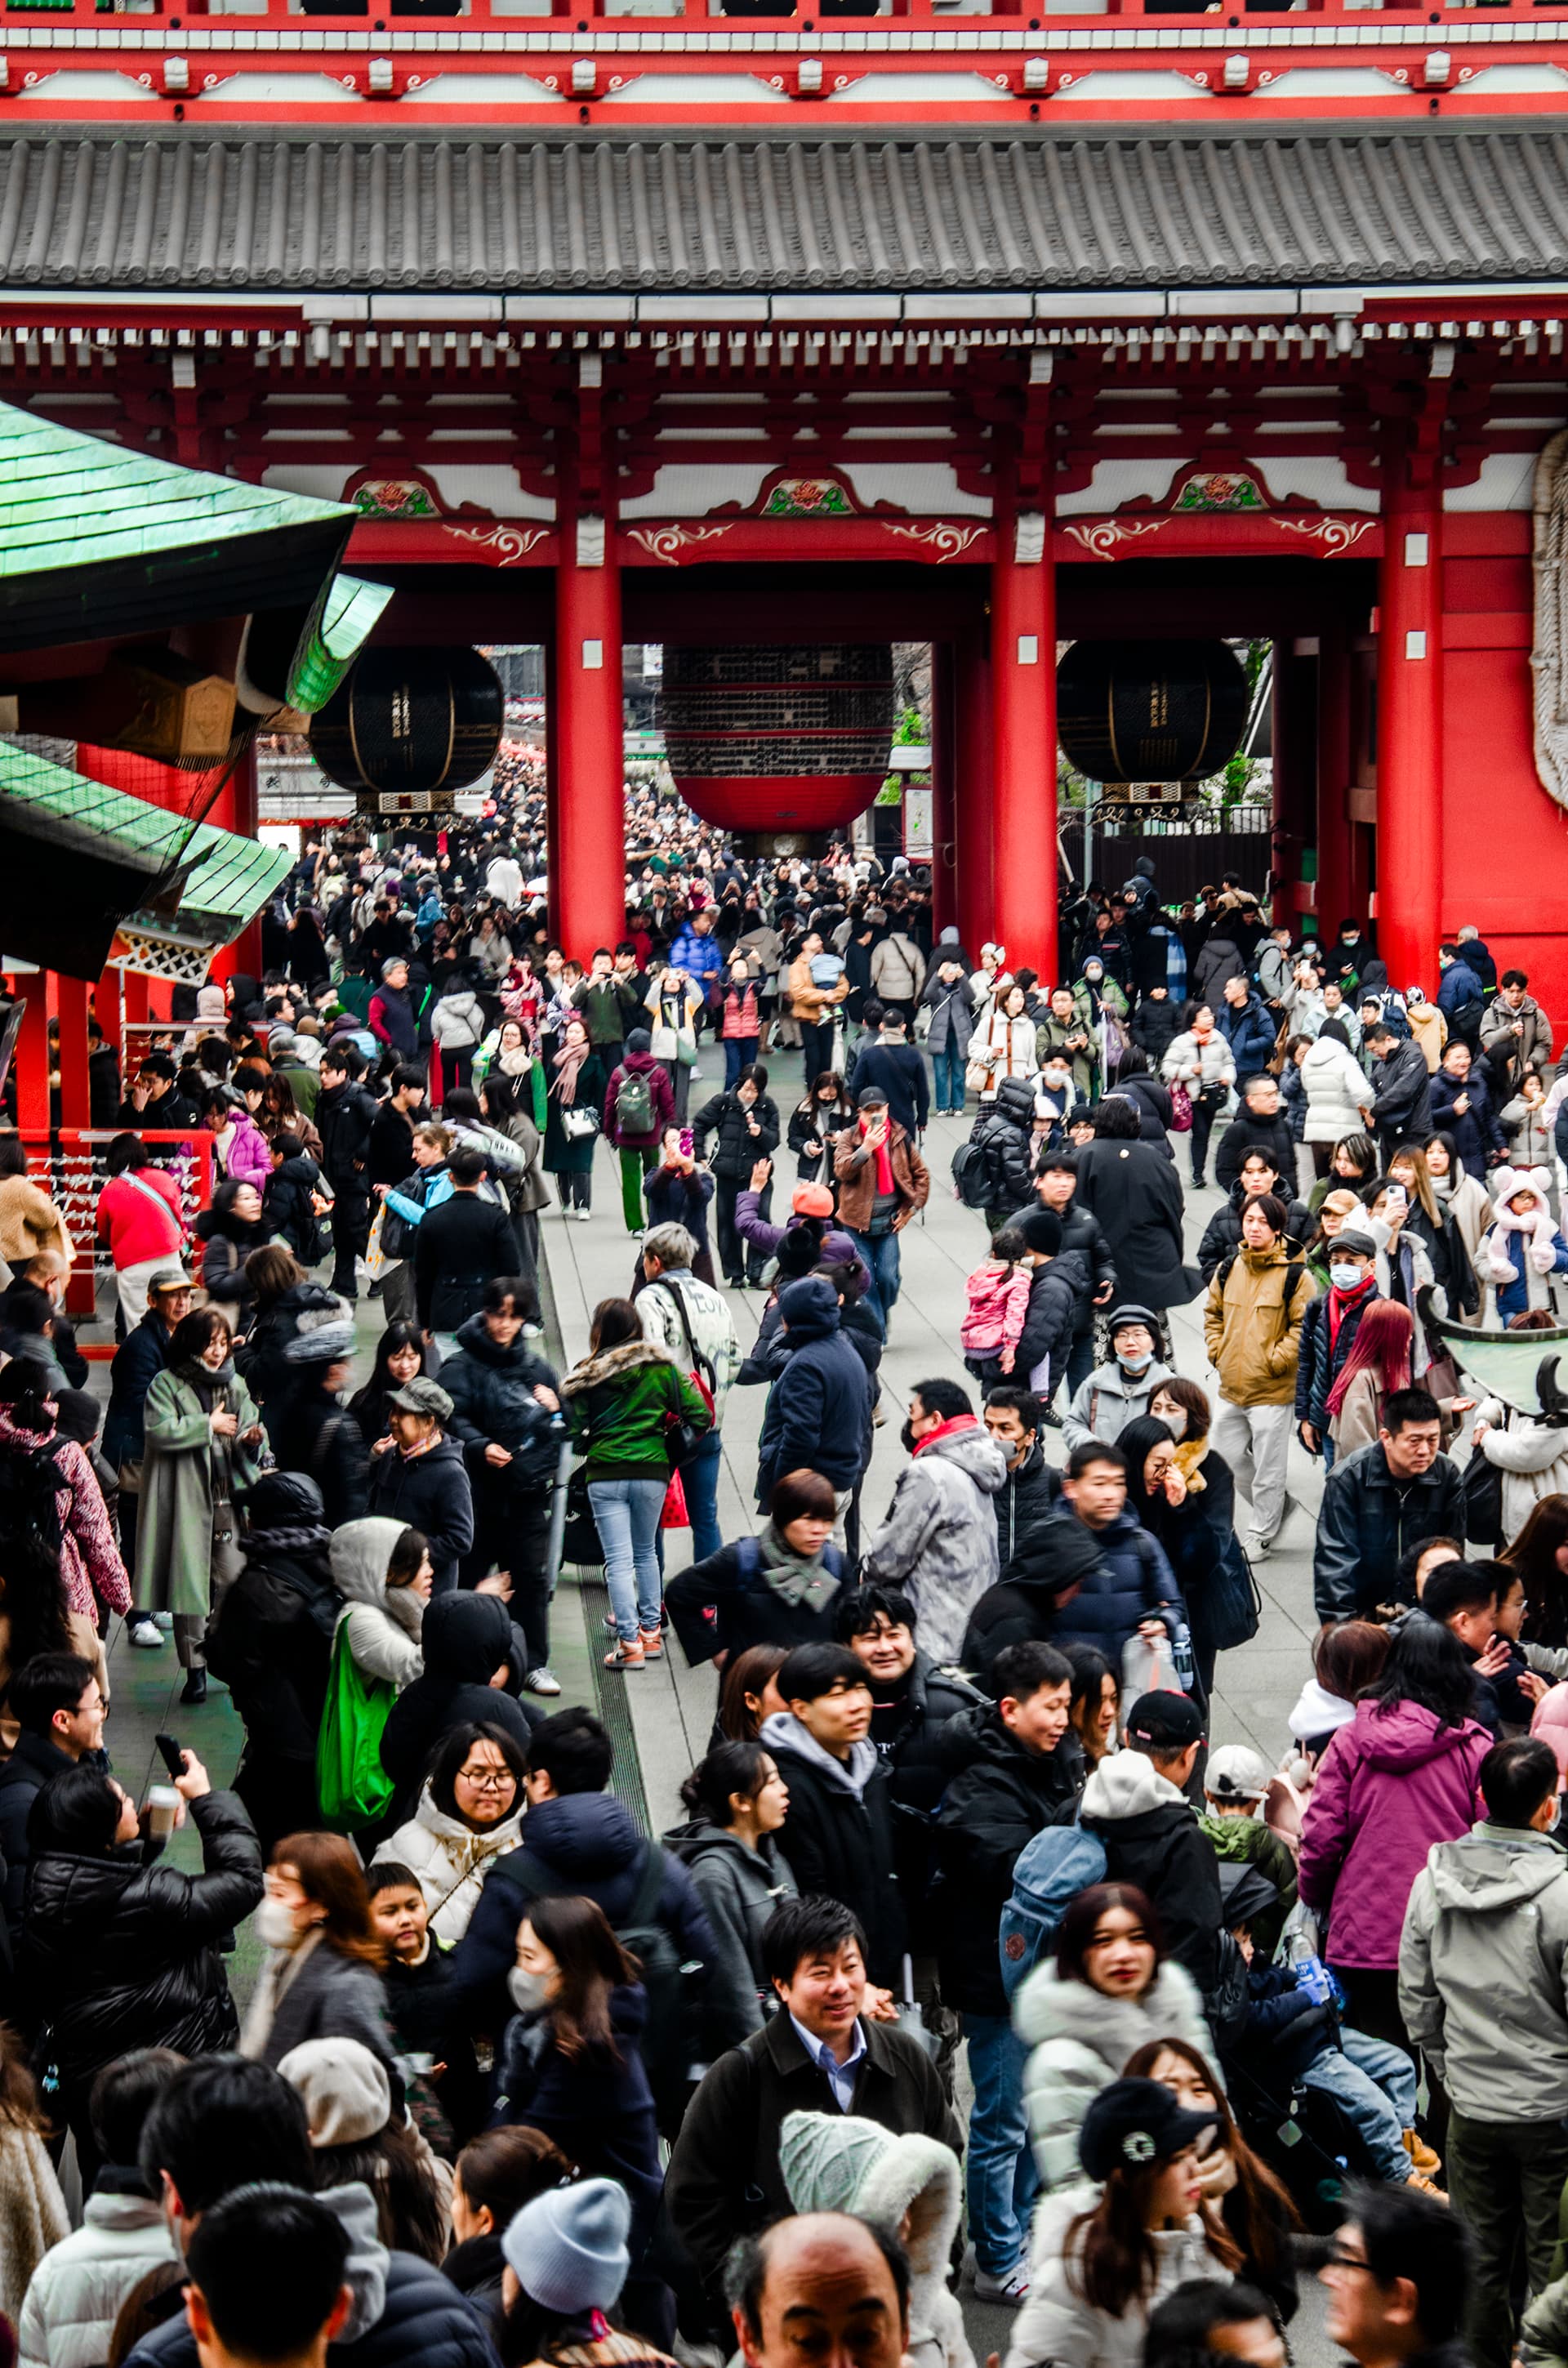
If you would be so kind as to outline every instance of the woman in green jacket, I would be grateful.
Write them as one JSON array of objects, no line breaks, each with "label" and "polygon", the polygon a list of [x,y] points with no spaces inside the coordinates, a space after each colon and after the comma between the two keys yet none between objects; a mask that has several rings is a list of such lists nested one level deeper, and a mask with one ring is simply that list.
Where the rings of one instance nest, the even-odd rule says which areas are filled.
[{"label": "woman in green jacket", "polygon": [[683,1421],[705,1432],[712,1420],[705,1399],[662,1348],[646,1341],[636,1308],[627,1299],[601,1301],[593,1314],[589,1353],[560,1384],[575,1440],[586,1449],[587,1494],[599,1535],[618,1640],[604,1666],[630,1672],[662,1654],[662,1578],[657,1557],[659,1523],[672,1467],[668,1440],[670,1427]]},{"label": "woman in green jacket", "polygon": [[145,1444],[137,1544],[135,1600],[140,1609],[170,1611],[179,1663],[187,1672],[180,1701],[197,1704],[206,1699],[205,1634],[212,1608],[242,1565],[235,1506],[258,1475],[265,1439],[255,1403],[232,1365],[232,1333],[222,1307],[210,1305],[185,1317],[171,1335],[166,1368],[154,1377],[145,1401]]}]

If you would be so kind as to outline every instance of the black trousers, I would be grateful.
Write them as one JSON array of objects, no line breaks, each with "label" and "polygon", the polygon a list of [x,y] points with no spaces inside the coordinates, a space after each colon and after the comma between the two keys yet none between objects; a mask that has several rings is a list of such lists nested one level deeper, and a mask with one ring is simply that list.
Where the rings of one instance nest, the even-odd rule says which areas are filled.
[{"label": "black trousers", "polygon": [[832,1069],[835,1027],[831,1018],[824,1022],[800,1021],[804,1057],[804,1080],[809,1090],[819,1076]]},{"label": "black trousers", "polygon": [[506,1470],[484,1466],[473,1487],[475,1543],[459,1564],[460,1587],[472,1588],[494,1568],[509,1573],[513,1586],[509,1614],[525,1637],[529,1669],[549,1666],[548,1557],[551,1508],[550,1490],[520,1490],[507,1484]]},{"label": "black trousers", "polygon": [[331,1217],[334,1262],[331,1288],[335,1292],[353,1301],[358,1295],[356,1258],[364,1255],[368,1245],[369,1222],[368,1196],[339,1191],[334,1201]]},{"label": "black trousers", "polygon": [[[716,1223],[720,1269],[726,1281],[744,1273],[754,1287],[760,1287],[762,1272],[767,1262],[767,1254],[743,1240],[735,1223],[735,1203],[740,1192],[748,1187],[748,1181],[722,1175],[717,1176],[713,1207]],[[766,1222],[770,1219],[771,1183],[761,1195],[758,1212]]]}]

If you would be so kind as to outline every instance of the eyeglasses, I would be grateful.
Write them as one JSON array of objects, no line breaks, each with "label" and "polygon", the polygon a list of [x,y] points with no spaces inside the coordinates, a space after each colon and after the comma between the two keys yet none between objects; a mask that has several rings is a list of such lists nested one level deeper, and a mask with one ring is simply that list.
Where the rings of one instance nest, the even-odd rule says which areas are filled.
[{"label": "eyeglasses", "polygon": [[459,1771],[462,1778],[475,1789],[485,1791],[503,1791],[515,1782],[509,1770],[496,1770],[484,1768],[474,1770],[465,1768]]}]

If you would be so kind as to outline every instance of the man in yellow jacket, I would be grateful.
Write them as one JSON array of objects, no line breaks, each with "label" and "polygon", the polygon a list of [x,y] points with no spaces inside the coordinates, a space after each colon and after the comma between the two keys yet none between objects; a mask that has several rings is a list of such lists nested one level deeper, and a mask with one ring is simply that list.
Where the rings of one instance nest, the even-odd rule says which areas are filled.
[{"label": "man in yellow jacket", "polygon": [[1215,1270],[1203,1316],[1206,1350],[1220,1378],[1221,1407],[1212,1430],[1212,1444],[1232,1466],[1238,1489],[1252,1504],[1252,1526],[1244,1543],[1255,1559],[1267,1554],[1286,1512],[1286,1473],[1302,1322],[1316,1283],[1286,1242],[1287,1210],[1275,1194],[1262,1194],[1246,1202],[1241,1221],[1242,1246]]}]

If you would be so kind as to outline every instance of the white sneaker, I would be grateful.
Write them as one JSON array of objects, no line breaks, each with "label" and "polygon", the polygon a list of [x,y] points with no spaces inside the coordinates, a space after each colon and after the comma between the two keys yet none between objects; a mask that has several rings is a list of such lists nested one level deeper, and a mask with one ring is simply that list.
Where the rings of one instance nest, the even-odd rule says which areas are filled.
[{"label": "white sneaker", "polygon": [[166,1611],[157,1611],[153,1616],[158,1628],[166,1634],[172,1633],[173,1622],[173,1614]]},{"label": "white sneaker", "polygon": [[546,1697],[558,1697],[563,1689],[549,1667],[544,1667],[528,1671],[524,1679],[524,1689],[537,1695]]},{"label": "white sneaker", "polygon": [[589,1222],[591,1217],[591,1210],[584,1208],[579,1208],[573,1212],[579,1222]]},{"label": "white sneaker", "polygon": [[129,1641],[131,1646],[152,1649],[160,1648],[165,1640],[153,1619],[145,1618],[131,1623],[129,1633]]},{"label": "white sneaker", "polygon": [[1268,1557],[1273,1541],[1249,1530],[1244,1539],[1244,1548],[1250,1559],[1256,1562]]},{"label": "white sneaker", "polygon": [[1018,2307],[1028,2296],[1029,2289],[1028,2266],[1021,2263],[1014,2271],[1001,2277],[976,2269],[974,2279],[975,2299],[1006,2306]]}]

